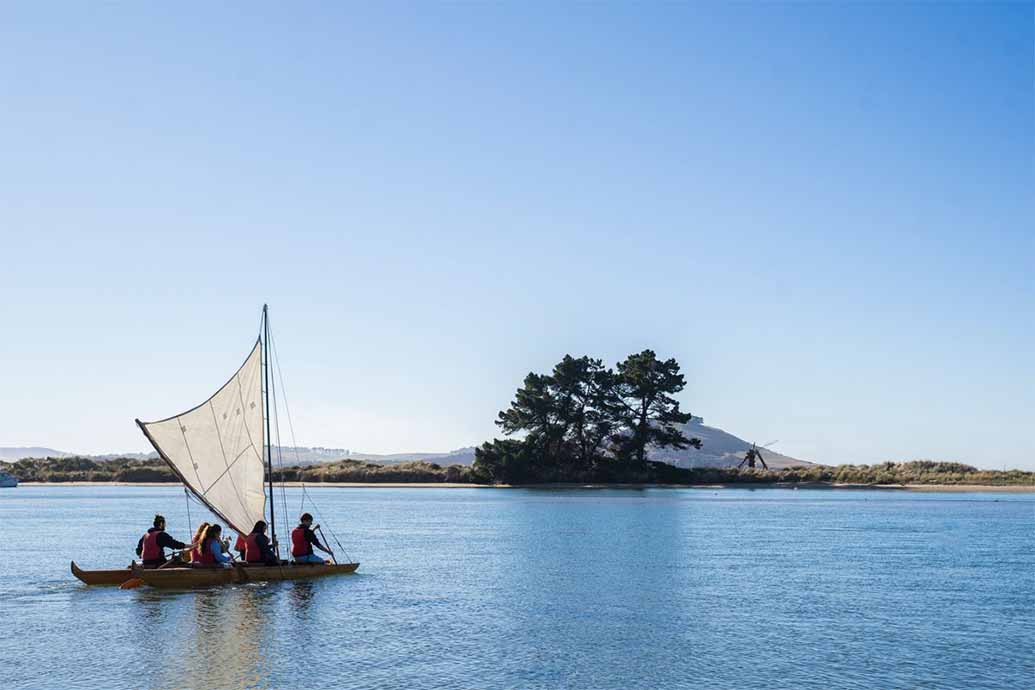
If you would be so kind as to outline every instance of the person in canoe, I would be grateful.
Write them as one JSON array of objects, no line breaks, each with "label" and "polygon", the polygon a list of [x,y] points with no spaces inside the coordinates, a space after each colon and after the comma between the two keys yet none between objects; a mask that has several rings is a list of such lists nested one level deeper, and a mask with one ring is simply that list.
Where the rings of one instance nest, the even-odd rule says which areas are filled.
[{"label": "person in canoe", "polygon": [[140,557],[144,568],[157,568],[166,563],[165,549],[178,550],[186,549],[189,545],[176,540],[165,532],[166,521],[162,515],[156,514],[153,521],[153,525],[139,540],[136,549],[136,554]]},{"label": "person in canoe", "polygon": [[270,540],[266,535],[267,522],[260,520],[255,523],[252,531],[245,539],[244,562],[250,564],[278,565],[279,562],[273,550]]},{"label": "person in canoe", "polygon": [[189,552],[189,560],[194,563],[199,563],[201,558],[200,545],[206,531],[210,524],[206,521],[203,521],[199,526],[194,535],[191,544],[191,548]]},{"label": "person in canoe", "polygon": [[296,563],[309,563],[324,564],[326,560],[314,553],[314,547],[328,554],[333,556],[333,552],[318,540],[314,530],[319,528],[319,525],[312,527],[313,517],[308,513],[303,513],[300,518],[300,524],[291,531],[292,555]]},{"label": "person in canoe", "polygon": [[246,536],[238,532],[233,550],[237,552],[239,560],[244,561],[246,557]]},{"label": "person in canoe", "polygon": [[232,557],[227,553],[228,545],[221,538],[221,526],[217,524],[211,524],[206,529],[198,547],[199,555],[198,561],[194,562],[193,565],[204,567],[222,567],[231,563]]}]

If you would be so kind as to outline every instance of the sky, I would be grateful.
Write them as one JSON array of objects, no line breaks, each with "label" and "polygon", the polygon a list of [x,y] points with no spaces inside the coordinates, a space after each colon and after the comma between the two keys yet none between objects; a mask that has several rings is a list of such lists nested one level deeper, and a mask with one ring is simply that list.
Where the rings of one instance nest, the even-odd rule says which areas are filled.
[{"label": "sky", "polygon": [[529,371],[545,372],[565,354],[599,356],[610,364],[645,348],[678,360],[687,379],[682,406],[711,424],[793,456],[833,464],[929,458],[1035,469],[1035,88],[1034,4],[807,4],[307,3],[145,4],[25,3],[0,4],[0,445],[39,445],[79,452],[148,451],[132,419],[162,419],[204,401],[239,366],[255,341],[263,302],[268,304],[297,443],[369,452],[442,451],[483,442],[499,434],[493,421]]}]

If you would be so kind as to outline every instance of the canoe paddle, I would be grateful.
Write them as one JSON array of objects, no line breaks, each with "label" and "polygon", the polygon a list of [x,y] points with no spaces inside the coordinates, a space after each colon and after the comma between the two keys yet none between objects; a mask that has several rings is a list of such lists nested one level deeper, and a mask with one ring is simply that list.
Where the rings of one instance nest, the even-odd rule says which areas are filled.
[{"label": "canoe paddle", "polygon": [[132,578],[120,584],[119,587],[120,589],[125,590],[135,588],[140,586],[144,584],[144,580],[140,578]]}]

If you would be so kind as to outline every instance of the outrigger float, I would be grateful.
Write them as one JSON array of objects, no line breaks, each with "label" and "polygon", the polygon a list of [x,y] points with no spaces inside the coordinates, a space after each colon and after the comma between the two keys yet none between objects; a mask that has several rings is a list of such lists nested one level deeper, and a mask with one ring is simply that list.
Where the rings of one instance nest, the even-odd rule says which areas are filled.
[{"label": "outrigger float", "polygon": [[[258,338],[246,360],[229,381],[205,402],[181,414],[154,422],[135,421],[147,439],[180,480],[184,488],[234,531],[246,536],[258,520],[267,520],[274,545],[276,541],[273,489],[271,418],[276,419],[276,409],[271,409],[270,338],[268,308],[264,304]],[[72,560],[71,573],[87,585],[151,586],[162,588],[181,588],[265,581],[292,580],[355,572],[359,563],[339,563],[294,564],[283,561],[278,565],[234,563],[232,567],[192,566],[174,559],[160,568],[145,568],[135,563],[125,568],[84,571]],[[266,519],[267,497],[269,514]]]}]

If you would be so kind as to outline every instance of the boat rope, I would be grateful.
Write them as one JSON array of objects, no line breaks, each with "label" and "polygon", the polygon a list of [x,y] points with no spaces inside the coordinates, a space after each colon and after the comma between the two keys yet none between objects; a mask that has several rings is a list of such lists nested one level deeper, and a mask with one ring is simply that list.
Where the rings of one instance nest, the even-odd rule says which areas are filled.
[{"label": "boat rope", "polygon": [[[274,426],[276,430],[279,465],[281,472],[281,486],[285,520],[287,520],[286,493],[284,489],[284,480],[283,463],[279,431],[279,422],[277,404],[277,388],[279,387],[289,431],[293,451],[295,455],[296,466],[301,467],[302,463],[299,454],[288,399],[284,385],[282,369],[280,365],[276,342],[271,330],[269,330],[269,346],[274,374],[271,388],[274,398],[273,412]],[[313,509],[321,523],[325,522],[322,514],[309,492],[300,473],[299,477],[302,494],[299,511],[300,515],[304,510],[307,497]],[[345,556],[348,563],[352,560],[332,528],[327,523],[326,528],[335,544]],[[288,524],[286,533],[290,533],[290,524]],[[267,313],[267,328],[269,323]],[[279,384],[276,383],[279,378]]]},{"label": "boat rope", "polygon": [[[274,364],[275,379],[279,377],[279,387],[291,438],[292,450],[295,454],[296,466],[301,467],[301,460],[298,451],[298,446],[293,427],[293,423],[287,396],[284,385],[282,371],[279,361],[275,338],[271,333],[270,342],[272,357]],[[307,498],[312,505],[318,519],[323,523],[324,519],[319,509],[308,490],[300,473],[300,486],[302,493],[299,510],[299,515],[304,511]],[[334,542],[345,556],[347,561],[351,561],[351,559],[332,528],[327,523],[326,527]],[[272,390],[276,391],[276,385]]]},{"label": "boat rope", "polygon": [[[329,531],[334,542],[345,556],[347,562],[353,562],[351,558],[329,524],[327,526],[328,533]],[[321,512],[310,494],[303,492],[303,505],[307,498],[312,505],[317,518],[322,523],[324,520]]]},{"label": "boat rope", "polygon": [[[290,535],[291,521],[287,508],[286,489],[281,437],[279,431],[279,420],[278,387],[280,392],[280,399],[284,400],[285,412],[288,418],[289,427],[292,427],[290,413],[287,407],[287,401],[283,383],[283,375],[277,354],[275,340],[272,333],[267,314],[267,330],[269,334],[269,350],[272,362],[274,375],[271,381],[271,390],[273,397],[274,428],[276,432],[277,442],[277,467],[280,472],[280,490],[284,528],[283,535]],[[297,457],[297,445],[294,441],[293,426],[291,430],[292,442],[295,446],[295,452]],[[279,387],[277,382],[279,377]]]},{"label": "boat rope", "polygon": [[279,411],[277,407],[277,403],[276,386],[271,382],[271,392],[273,396],[273,428],[276,438],[277,458],[276,463],[276,467],[281,476],[281,481],[279,482],[282,517],[284,528],[283,535],[289,535],[291,527],[287,506],[283,467],[283,460],[281,450],[281,438],[279,432]]},{"label": "boat rope", "polygon": [[187,534],[193,534],[193,523],[191,519],[190,508],[190,496],[189,492],[185,486],[184,491],[186,503],[187,523]]}]

